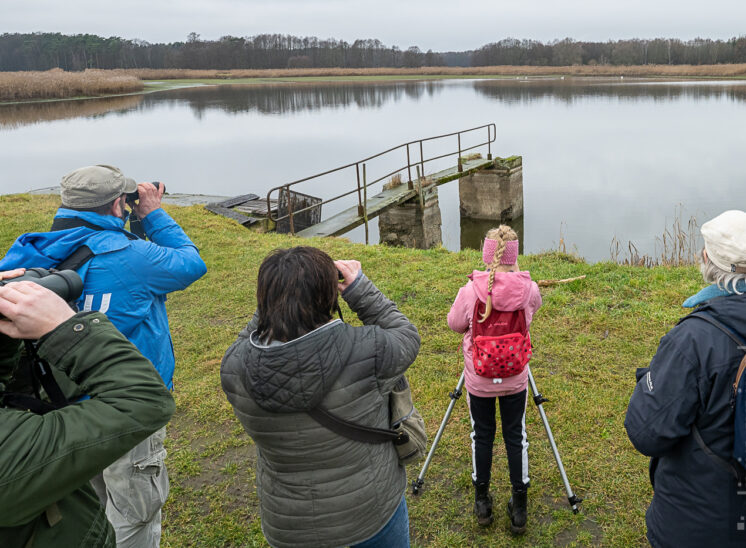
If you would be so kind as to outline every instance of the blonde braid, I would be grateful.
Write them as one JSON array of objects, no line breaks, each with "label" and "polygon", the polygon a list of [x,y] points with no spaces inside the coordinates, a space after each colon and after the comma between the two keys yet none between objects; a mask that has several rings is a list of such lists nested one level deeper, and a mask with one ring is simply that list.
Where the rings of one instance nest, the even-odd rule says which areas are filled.
[{"label": "blonde braid", "polygon": [[499,265],[506,246],[504,242],[518,239],[517,235],[508,225],[501,225],[496,229],[492,229],[488,231],[485,237],[487,239],[493,239],[497,241],[497,247],[494,254],[492,262],[489,266],[488,291],[486,302],[485,311],[478,320],[478,323],[483,323],[489,316],[493,308],[492,303],[492,298],[491,294],[494,281],[495,270]]}]

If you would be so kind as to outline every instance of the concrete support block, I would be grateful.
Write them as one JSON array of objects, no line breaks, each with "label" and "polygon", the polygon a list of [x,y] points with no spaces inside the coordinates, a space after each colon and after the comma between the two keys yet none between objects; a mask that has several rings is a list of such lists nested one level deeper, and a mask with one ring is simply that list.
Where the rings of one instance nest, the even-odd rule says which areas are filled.
[{"label": "concrete support block", "polygon": [[460,210],[462,217],[477,219],[487,219],[501,222],[505,222],[523,215],[523,196],[522,157],[518,156],[507,158],[496,158],[492,168],[481,170],[469,176],[459,179]]},{"label": "concrete support block", "polygon": [[429,249],[442,243],[441,222],[441,216],[438,199],[437,186],[432,185],[422,189],[422,194],[415,197],[407,202],[390,208],[382,212],[379,216],[379,224],[380,242],[389,245],[423,249]]}]

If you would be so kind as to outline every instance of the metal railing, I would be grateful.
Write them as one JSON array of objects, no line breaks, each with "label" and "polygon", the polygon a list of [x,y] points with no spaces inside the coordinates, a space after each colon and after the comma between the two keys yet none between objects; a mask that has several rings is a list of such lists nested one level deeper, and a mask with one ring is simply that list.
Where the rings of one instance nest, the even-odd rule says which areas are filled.
[{"label": "metal railing", "polygon": [[[462,153],[487,145],[487,159],[492,160],[491,145],[496,140],[496,127],[494,123],[455,132],[429,137],[405,143],[358,161],[272,188],[267,192],[267,203],[269,218],[275,222],[289,218],[290,234],[295,234],[293,216],[357,193],[358,201],[358,215],[366,219],[366,244],[367,242],[367,188],[405,170],[407,171],[409,189],[413,189],[412,168],[417,170],[417,180],[421,182],[425,177],[425,165],[430,162],[451,156],[458,155],[457,170],[462,173]],[[354,167],[356,176],[356,187],[313,205],[294,211],[290,193],[292,187],[305,182]],[[367,181],[366,163],[372,160],[402,149],[406,149],[407,164],[399,167],[372,181]],[[457,150],[427,158],[424,155],[423,143],[456,136],[457,140]],[[277,213],[277,217],[272,217],[271,209],[271,196],[277,191],[279,204],[280,193],[287,192],[287,213],[281,216]],[[486,140],[466,148],[461,148],[461,135],[479,131],[486,130],[487,134]],[[412,148],[419,151],[419,159],[412,162]]]}]

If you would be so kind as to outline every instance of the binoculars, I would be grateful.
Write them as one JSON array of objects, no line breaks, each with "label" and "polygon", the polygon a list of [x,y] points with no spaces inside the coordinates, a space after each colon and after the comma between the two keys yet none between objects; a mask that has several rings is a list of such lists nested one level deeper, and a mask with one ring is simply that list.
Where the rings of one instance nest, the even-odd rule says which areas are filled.
[{"label": "binoculars", "polygon": [[[135,190],[134,192],[126,194],[126,203],[132,206],[135,201],[139,200],[139,191]],[[152,182],[152,183],[158,190],[163,183],[156,181]],[[165,184],[164,186],[164,192],[165,190]]]},{"label": "binoculars", "polygon": [[82,295],[83,283],[81,278],[74,270],[52,271],[41,268],[33,268],[27,270],[23,275],[10,279],[0,280],[0,286],[21,281],[31,281],[54,292],[67,302],[74,302]]}]

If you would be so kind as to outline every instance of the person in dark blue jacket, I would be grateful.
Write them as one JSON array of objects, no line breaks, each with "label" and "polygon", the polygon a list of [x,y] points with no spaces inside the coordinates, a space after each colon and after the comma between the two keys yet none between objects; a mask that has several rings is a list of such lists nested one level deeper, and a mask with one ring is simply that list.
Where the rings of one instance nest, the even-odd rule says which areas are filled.
[{"label": "person in dark blue jacket", "polygon": [[[741,348],[724,332],[702,319],[693,317],[682,321],[664,336],[648,368],[638,370],[638,382],[630,400],[625,421],[628,436],[638,451],[650,457],[650,478],[655,493],[646,515],[648,541],[655,547],[746,547],[746,489],[739,488],[735,469],[723,465],[732,455],[734,444],[734,412],[731,402],[735,377],[746,348]],[[703,312],[746,340],[746,212],[728,211],[701,226],[706,248],[702,252],[701,269],[705,282],[712,284],[685,301],[683,306]]]},{"label": "person in dark blue jacket", "polygon": [[[77,304],[80,311],[100,311],[151,361],[168,389],[172,390],[175,361],[165,304],[167,294],[185,288],[205,274],[206,268],[197,248],[173,219],[160,207],[164,186],[157,188],[151,183],[136,184],[115,167],[98,165],[78,169],[63,177],[61,185],[62,207],[58,208],[51,232],[27,233],[19,237],[0,261],[0,270],[37,267],[50,268],[58,265],[83,246],[87,246],[94,255],[77,269],[84,281],[83,293]],[[160,541],[160,509],[168,494],[168,479],[165,466],[165,426],[105,470],[102,477],[94,478],[93,484],[106,507],[107,516],[114,526],[119,547],[141,547],[158,546]],[[125,194],[139,191],[139,200],[133,207],[149,240],[140,239],[123,229],[128,215],[125,209]]]}]

